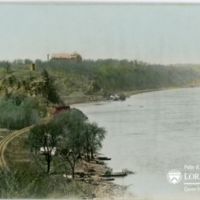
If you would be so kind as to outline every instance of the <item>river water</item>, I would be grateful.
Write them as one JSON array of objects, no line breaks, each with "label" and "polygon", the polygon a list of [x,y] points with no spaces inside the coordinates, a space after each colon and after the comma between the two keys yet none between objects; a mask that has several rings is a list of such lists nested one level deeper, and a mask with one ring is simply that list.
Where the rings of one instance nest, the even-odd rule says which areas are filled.
[{"label": "river water", "polygon": [[188,171],[184,168],[200,165],[200,88],[188,88],[184,89],[177,89],[162,91],[145,93],[132,96],[125,101],[121,102],[108,102],[81,104],[75,106],[81,110],[88,116],[90,121],[96,122],[107,130],[107,134],[103,146],[102,153],[113,159],[107,163],[116,171],[126,168],[137,173],[123,178],[119,178],[114,182],[128,186],[128,191],[133,193],[137,199],[154,200],[191,200],[200,199],[200,187],[197,180],[190,180],[196,184],[189,187],[184,183],[188,181],[184,179],[178,184],[170,184],[166,177],[168,172],[173,169],[177,169],[184,175],[185,172],[200,173],[198,169]]}]

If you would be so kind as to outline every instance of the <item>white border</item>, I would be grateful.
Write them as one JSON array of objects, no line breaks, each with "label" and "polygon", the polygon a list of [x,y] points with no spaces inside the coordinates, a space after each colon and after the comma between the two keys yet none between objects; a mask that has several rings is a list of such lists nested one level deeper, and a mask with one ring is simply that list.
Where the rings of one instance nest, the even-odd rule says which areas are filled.
[{"label": "white border", "polygon": [[144,4],[199,4],[200,2],[200,0],[0,0],[0,3],[103,3],[108,4],[113,3],[128,4],[126,3]]}]

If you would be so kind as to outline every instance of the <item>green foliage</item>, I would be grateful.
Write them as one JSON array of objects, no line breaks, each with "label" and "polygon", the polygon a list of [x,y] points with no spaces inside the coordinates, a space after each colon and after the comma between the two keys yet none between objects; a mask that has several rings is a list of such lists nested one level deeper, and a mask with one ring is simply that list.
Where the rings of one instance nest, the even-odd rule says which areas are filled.
[{"label": "green foliage", "polygon": [[36,152],[40,150],[40,147],[44,147],[46,138],[45,137],[46,134],[49,134],[51,138],[50,144],[48,145],[55,147],[57,144],[58,139],[59,135],[62,135],[63,131],[62,127],[58,126],[58,124],[51,122],[52,123],[37,125],[30,130],[30,133],[28,138],[29,144],[32,150],[33,150]]},{"label": "green foliage", "polygon": [[26,72],[25,69],[19,69],[14,73],[5,75],[5,76],[1,78],[0,83],[0,89],[1,95],[6,97],[15,96],[13,95],[18,96],[22,95],[27,96],[37,97],[46,101],[46,103],[60,103],[61,101],[59,95],[58,95],[56,86],[55,86],[53,78],[49,76],[48,72],[45,70],[41,73],[30,71]]},{"label": "green foliage", "polygon": [[12,73],[11,72],[11,63],[7,61],[0,61],[0,68],[4,68],[6,74]]},{"label": "green foliage", "polygon": [[27,98],[23,99],[25,97],[18,97],[14,96],[7,99],[1,99],[0,104],[0,114],[1,112],[0,119],[0,127],[2,128],[15,129],[20,129],[35,123],[39,121],[40,117],[40,113],[39,106],[36,100],[35,100],[31,98]]},{"label": "green foliage", "polygon": [[24,64],[28,65],[26,64],[32,64],[33,62],[33,61],[29,59],[25,59],[24,62]]},{"label": "green foliage", "polygon": [[64,132],[63,137],[61,141],[60,148],[61,148],[60,153],[60,154],[64,160],[66,160],[69,164],[71,168],[72,177],[74,178],[74,172],[77,161],[86,157],[89,160],[94,158],[94,153],[101,148],[101,145],[105,135],[105,131],[104,129],[97,126],[97,124],[91,123],[88,122],[87,119],[83,113],[77,110],[73,110],[70,112],[66,112],[68,113],[61,114],[60,118],[58,121],[59,123],[60,119],[63,123],[65,120],[64,127]]},{"label": "green foliage", "polygon": [[[46,160],[47,168],[47,172],[50,173],[50,166],[53,156],[51,155],[52,147],[56,147],[56,156],[60,156],[65,163],[67,162],[71,169],[72,176],[74,179],[74,172],[76,164],[79,159],[84,159],[85,157],[89,160],[94,158],[94,154],[100,149],[105,135],[105,130],[99,127],[94,123],[89,123],[86,116],[79,110],[75,109],[71,109],[71,110],[67,112],[61,113],[51,122],[45,125],[38,125],[31,129],[28,140],[31,149],[33,153],[39,157],[43,156]],[[48,147],[43,155],[38,154],[41,147],[45,148]]]},{"label": "green foliage", "polygon": [[60,88],[62,93],[69,95],[75,92],[80,92],[86,95],[98,94],[102,95],[108,93],[127,91],[135,90],[152,89],[160,88],[173,87],[187,86],[195,81],[200,81],[200,70],[199,66],[170,66],[147,64],[142,62],[134,61],[120,60],[108,59],[106,60],[99,60],[95,61],[91,60],[84,60],[79,63],[60,60],[54,60],[46,62],[41,62],[38,66],[42,69],[48,69],[49,73],[53,75],[58,78],[57,82]]},{"label": "green foliage", "polygon": [[33,150],[36,154],[37,152],[40,148],[41,147],[43,146],[43,140],[44,134],[46,130],[46,126],[44,125],[38,125],[32,128],[28,137],[28,141],[32,152]]},{"label": "green foliage", "polygon": [[65,197],[70,199],[73,196],[79,197],[88,196],[88,194],[91,194],[91,186],[85,183],[77,182],[72,181],[72,182],[67,181],[62,175],[57,175],[51,176],[44,174],[38,174],[32,173],[32,169],[27,169],[20,172],[15,170],[16,171],[6,171],[0,170],[0,199],[27,198],[58,198]]},{"label": "green foliage", "polygon": [[[88,95],[101,96],[107,96],[107,94],[119,93],[127,91],[173,87],[181,87],[200,83],[200,68],[198,65],[192,66],[171,66],[173,65],[168,66],[152,64],[149,64],[137,61],[107,59],[105,60],[84,60],[80,62],[60,60],[53,60],[47,61],[37,60],[36,65],[37,70],[31,72],[28,66],[24,62],[26,61],[15,61],[12,63],[5,61],[0,62],[0,72],[2,68],[5,72],[6,66],[10,66],[12,69],[12,73],[0,73],[0,75],[5,84],[0,84],[0,88],[5,94],[9,94],[18,90],[32,96],[41,96],[51,103],[61,103],[60,96],[72,97]],[[27,63],[31,62],[26,60]]]},{"label": "green foliage", "polygon": [[84,144],[85,152],[87,156],[88,160],[92,159],[94,158],[94,154],[102,147],[102,142],[105,136],[105,130],[97,125],[96,123],[86,123],[84,129],[83,128],[84,132],[83,136],[84,138],[83,140]]},{"label": "green foliage", "polygon": [[124,95],[122,92],[119,96],[119,99],[123,101],[124,100],[126,99],[125,93]]},{"label": "green foliage", "polygon": [[0,186],[1,184],[0,191],[0,198],[5,198],[3,199],[12,198],[29,198],[32,196],[30,195],[35,195],[34,192],[33,192],[37,182],[37,179],[39,179],[39,175],[38,177],[30,173],[30,171],[29,170],[27,174],[27,171],[13,171],[1,170],[0,173]]},{"label": "green foliage", "polygon": [[33,151],[36,155],[42,149],[40,149],[42,146],[43,150],[42,155],[45,159],[47,168],[47,173],[50,173],[51,164],[53,157],[52,153],[57,146],[57,144],[59,137],[62,133],[62,131],[63,131],[61,127],[54,123],[48,123],[50,124],[42,125],[38,125],[34,127],[30,130],[30,132],[28,140],[32,153]]},{"label": "green foliage", "polygon": [[53,103],[60,103],[60,99],[55,87],[53,83],[53,79],[51,78],[46,70],[43,70],[41,74],[42,76],[42,80],[43,78],[44,83],[41,90],[42,95],[49,101]]}]

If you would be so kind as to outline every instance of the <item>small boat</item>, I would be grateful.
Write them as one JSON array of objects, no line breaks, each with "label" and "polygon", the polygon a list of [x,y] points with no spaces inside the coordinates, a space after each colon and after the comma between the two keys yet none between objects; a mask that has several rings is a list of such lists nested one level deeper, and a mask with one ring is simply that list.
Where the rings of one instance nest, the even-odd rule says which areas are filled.
[{"label": "small boat", "polygon": [[102,177],[124,177],[128,175],[129,174],[134,174],[134,172],[127,170],[123,170],[120,172],[112,172],[103,174]]},{"label": "small boat", "polygon": [[100,156],[96,158],[99,160],[111,160],[111,158],[107,157]]},{"label": "small boat", "polygon": [[103,174],[102,177],[123,177],[127,176],[127,173],[125,172],[112,172],[114,173],[107,174]]},{"label": "small boat", "polygon": [[104,181],[114,181],[116,179],[109,177],[105,177],[100,180]]}]

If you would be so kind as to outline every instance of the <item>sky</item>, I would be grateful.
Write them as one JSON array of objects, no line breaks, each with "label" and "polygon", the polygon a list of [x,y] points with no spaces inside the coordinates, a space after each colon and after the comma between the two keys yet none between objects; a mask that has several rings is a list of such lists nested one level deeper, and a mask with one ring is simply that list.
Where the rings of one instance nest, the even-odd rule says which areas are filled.
[{"label": "sky", "polygon": [[200,5],[166,5],[156,4],[152,5],[136,4],[77,4],[67,3],[57,4],[50,3],[38,4],[26,4],[18,3],[12,4],[0,3],[0,60],[12,60],[20,58],[43,59],[47,59],[47,54],[67,52],[77,52],[81,54],[84,59],[115,58],[118,59],[139,60],[150,63],[170,64],[183,63],[200,63]]}]

